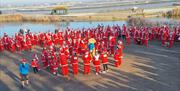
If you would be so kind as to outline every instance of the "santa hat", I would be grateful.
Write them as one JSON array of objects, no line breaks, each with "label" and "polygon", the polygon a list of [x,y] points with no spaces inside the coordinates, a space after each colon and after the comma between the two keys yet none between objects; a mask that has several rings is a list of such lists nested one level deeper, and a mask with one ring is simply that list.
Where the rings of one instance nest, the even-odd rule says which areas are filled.
[{"label": "santa hat", "polygon": [[54,54],[53,56],[52,54],[52,58],[55,58]]},{"label": "santa hat", "polygon": [[75,52],[72,54],[77,55],[77,53]]},{"label": "santa hat", "polygon": [[35,61],[37,59],[32,59],[32,61]]},{"label": "santa hat", "polygon": [[45,50],[46,50],[46,47],[42,48]]},{"label": "santa hat", "polygon": [[64,51],[60,51],[62,52],[59,54],[64,55]]},{"label": "santa hat", "polygon": [[86,51],[85,54],[88,54],[90,52]]},{"label": "santa hat", "polygon": [[120,43],[118,44],[122,44],[123,43],[122,40],[117,41]]},{"label": "santa hat", "polygon": [[34,57],[35,57],[38,55],[36,54],[31,55]]},{"label": "santa hat", "polygon": [[26,59],[22,59],[21,62],[24,63],[26,62]]},{"label": "santa hat", "polygon": [[48,47],[52,50],[53,48],[53,46]]},{"label": "santa hat", "polygon": [[84,40],[81,40],[82,43],[84,43]]},{"label": "santa hat", "polygon": [[106,53],[108,51],[105,49],[104,48],[103,53]]},{"label": "santa hat", "polygon": [[98,52],[97,48],[96,51],[97,52]]}]

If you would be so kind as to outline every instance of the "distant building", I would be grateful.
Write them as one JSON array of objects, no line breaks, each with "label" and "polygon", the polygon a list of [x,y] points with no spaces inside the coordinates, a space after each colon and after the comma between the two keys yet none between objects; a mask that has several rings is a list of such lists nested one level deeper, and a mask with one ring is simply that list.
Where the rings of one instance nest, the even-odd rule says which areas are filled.
[{"label": "distant building", "polygon": [[51,13],[51,15],[58,15],[67,14],[68,12],[68,7],[66,6],[55,6],[57,7],[53,7]]}]

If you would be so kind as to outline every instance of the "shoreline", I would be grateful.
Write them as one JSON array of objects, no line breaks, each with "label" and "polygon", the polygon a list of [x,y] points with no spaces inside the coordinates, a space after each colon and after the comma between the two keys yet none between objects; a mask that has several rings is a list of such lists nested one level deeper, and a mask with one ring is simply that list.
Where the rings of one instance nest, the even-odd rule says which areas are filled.
[{"label": "shoreline", "polygon": [[0,15],[0,21],[1,23],[12,22],[73,22],[88,21],[112,21],[127,20],[127,17],[110,16],[109,15],[108,16],[98,15],[88,15],[78,16],[78,14],[74,16],[75,15],[71,16],[67,16],[55,15],[35,15],[19,14],[7,14],[5,15]]}]

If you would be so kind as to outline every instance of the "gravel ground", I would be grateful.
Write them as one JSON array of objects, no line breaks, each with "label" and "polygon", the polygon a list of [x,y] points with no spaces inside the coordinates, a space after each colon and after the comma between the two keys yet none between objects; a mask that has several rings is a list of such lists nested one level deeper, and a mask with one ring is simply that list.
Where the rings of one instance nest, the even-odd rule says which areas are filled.
[{"label": "gravel ground", "polygon": [[82,60],[80,60],[79,67],[79,75],[74,77],[72,74],[71,66],[69,67],[71,80],[67,80],[60,75],[57,79],[47,70],[43,69],[37,74],[34,74],[31,68],[30,73],[30,85],[23,89],[21,89],[20,84],[18,68],[19,63],[21,58],[27,58],[29,63],[32,58],[32,53],[37,53],[39,57],[42,49],[37,47],[30,52],[25,51],[20,53],[18,52],[13,54],[9,52],[5,51],[0,53],[0,87],[1,91],[81,91],[137,91],[180,91],[180,52],[180,43],[176,42],[174,46],[170,49],[165,47],[161,47],[159,42],[155,41],[151,41],[149,47],[140,46],[132,44],[129,46],[125,46],[123,63],[120,68],[115,68],[112,58],[109,58],[110,63],[109,68],[110,69],[108,73],[96,76],[93,65],[92,64],[91,70],[91,74],[87,75],[83,75],[83,69]]}]

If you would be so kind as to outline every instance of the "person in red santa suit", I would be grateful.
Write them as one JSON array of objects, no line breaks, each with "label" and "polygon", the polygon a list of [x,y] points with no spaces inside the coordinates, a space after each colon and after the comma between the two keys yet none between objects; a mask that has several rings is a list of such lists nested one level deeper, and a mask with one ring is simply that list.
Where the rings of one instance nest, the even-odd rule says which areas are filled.
[{"label": "person in red santa suit", "polygon": [[26,42],[28,50],[31,50],[32,48],[32,46],[30,38],[28,38]]},{"label": "person in red santa suit", "polygon": [[[40,38],[40,43],[39,41],[40,46],[45,47],[47,46],[46,38],[45,34],[42,34],[38,37],[40,37],[39,40]],[[34,44],[33,43],[33,45],[34,45]]]},{"label": "person in red santa suit", "polygon": [[67,54],[66,56],[64,52],[61,52],[59,55],[59,62],[62,68],[62,75],[67,78],[69,79],[68,74],[69,74],[68,67],[68,63]]},{"label": "person in red santa suit", "polygon": [[27,43],[26,45],[26,41],[25,38],[22,42],[21,40],[22,50],[27,50],[28,48]]},{"label": "person in red santa suit", "polygon": [[144,39],[144,44],[147,48],[148,46],[149,34],[147,31],[144,36],[145,36]]},{"label": "person in red santa suit", "polygon": [[161,40],[162,38],[163,29],[161,27],[160,29],[159,27],[157,36],[158,40]]},{"label": "person in red santa suit", "polygon": [[123,24],[122,29],[122,38],[125,39],[125,38],[126,34],[125,36],[126,32],[126,26],[127,25]]},{"label": "person in red santa suit", "polygon": [[[31,35],[30,33],[30,38],[32,45],[36,45],[35,41],[36,43],[36,41],[34,37],[34,33],[32,33]],[[41,37],[40,40],[40,42],[43,38],[42,34],[41,34],[37,37]]]},{"label": "person in red santa suit", "polygon": [[173,45],[175,37],[175,33],[173,32],[171,32],[169,36],[169,43],[168,48],[171,48]]},{"label": "person in red santa suit", "polygon": [[53,42],[56,46],[59,42],[59,40],[57,34],[53,34]]},{"label": "person in red santa suit", "polygon": [[10,39],[9,42],[10,47],[9,47],[11,52],[14,53],[16,49],[15,47],[15,43],[13,39]]},{"label": "person in red santa suit", "polygon": [[115,67],[119,67],[119,59],[120,61],[119,53],[117,51],[114,56],[115,63]]},{"label": "person in red santa suit", "polygon": [[36,59],[32,59],[31,66],[32,67],[35,74],[38,72],[38,66],[37,68],[38,63],[37,63]]},{"label": "person in red santa suit", "polygon": [[67,44],[65,47],[64,45],[63,51],[67,58],[67,60],[70,56],[69,53],[70,55],[69,50],[69,48]]},{"label": "person in red santa suit", "polygon": [[115,67],[119,67],[121,65],[123,56],[122,53],[123,55],[122,51],[122,47],[120,46],[119,46],[117,51],[116,52],[114,57],[115,61]]},{"label": "person in red santa suit", "polygon": [[48,36],[47,44],[48,46],[52,46],[53,43],[51,38],[52,37]]},{"label": "person in red santa suit", "polygon": [[4,50],[4,46],[1,38],[0,39],[0,52]]},{"label": "person in red santa suit", "polygon": [[59,36],[59,45],[62,46],[64,42],[63,36],[61,36],[63,35]]},{"label": "person in red santa suit", "polygon": [[45,64],[43,62],[44,68],[47,68],[49,65],[49,54],[46,49],[47,48],[43,48],[42,53],[43,57],[41,56],[42,59],[44,57],[45,62],[44,60]]},{"label": "person in red santa suit", "polygon": [[158,38],[160,28],[159,27],[155,27],[155,34],[154,39],[157,40]]},{"label": "person in red santa suit", "polygon": [[75,52],[74,54],[71,58],[71,62],[73,71],[73,74],[76,75],[78,74],[78,58]]},{"label": "person in red santa suit", "polygon": [[149,40],[152,40],[153,39],[153,35],[152,30],[148,30],[149,34]]},{"label": "person in red santa suit", "polygon": [[5,32],[4,35],[2,39],[2,41],[4,45],[4,49],[9,50],[8,46],[9,42],[8,44],[9,38],[8,36]]},{"label": "person in red santa suit", "polygon": [[133,37],[134,37],[134,44],[137,44],[138,37],[139,35],[137,34],[139,34],[137,29],[135,29]]},{"label": "person in red santa suit", "polygon": [[121,65],[123,56],[123,52],[124,46],[122,41],[119,41],[119,43],[117,47],[118,47],[117,51],[119,54],[119,58],[120,58],[118,62],[119,62],[119,65]]},{"label": "person in red santa suit", "polygon": [[117,45],[118,49],[120,46],[123,50],[124,49],[124,45],[122,40],[119,40]]},{"label": "person in red santa suit", "polygon": [[[31,33],[29,33],[28,36],[30,40],[32,45],[34,45],[33,42],[33,34]],[[39,34],[40,34],[40,33],[39,32]],[[39,35],[38,34],[38,36],[39,36]]]},{"label": "person in red santa suit", "polygon": [[48,67],[48,61],[46,59],[45,55],[43,53],[41,56],[41,61],[43,65],[43,67],[44,69]]},{"label": "person in red santa suit", "polygon": [[110,51],[111,55],[114,55],[114,47],[116,43],[116,40],[114,36],[110,36]]},{"label": "person in red santa suit", "polygon": [[87,50],[84,56],[83,54],[83,58],[81,59],[83,59],[84,67],[84,73],[85,75],[90,73],[90,63],[92,59],[90,54]]},{"label": "person in red santa suit", "polygon": [[49,64],[52,60],[52,53],[49,49],[47,52],[47,57],[46,55],[47,58],[46,59],[48,62]]},{"label": "person in red santa suit", "polygon": [[126,45],[128,45],[129,47],[130,43],[130,36],[129,32],[126,32]]},{"label": "person in red santa suit", "polygon": [[80,43],[80,53],[81,55],[85,53],[85,51],[87,48],[87,46],[85,42],[83,41],[85,40],[81,40]]},{"label": "person in red santa suit", "polygon": [[34,45],[39,45],[39,39],[36,33],[34,35]]},{"label": "person in red santa suit", "polygon": [[52,57],[51,66],[50,65],[51,72],[54,73],[52,74],[57,76],[58,74],[58,68],[59,66],[57,60],[53,60],[55,59],[53,55]]},{"label": "person in red santa suit", "polygon": [[98,51],[96,51],[96,54],[95,52],[93,63],[95,67],[96,71],[96,75],[100,74],[101,73],[100,64],[100,54],[99,56]]},{"label": "person in red santa suit", "polygon": [[58,75],[58,71],[59,65],[57,60],[54,61],[54,66],[53,67],[56,74]]},{"label": "person in red santa suit", "polygon": [[79,43],[77,38],[75,44],[74,48],[76,52],[76,54],[79,54]]},{"label": "person in red santa suit", "polygon": [[97,41],[95,44],[95,49],[99,51],[100,53],[101,47],[101,42]]},{"label": "person in red santa suit", "polygon": [[144,35],[144,31],[142,30],[140,30],[139,33],[140,45],[143,45],[144,43],[144,37],[143,39]]},{"label": "person in red santa suit", "polygon": [[34,53],[33,57],[35,60],[37,64],[37,66],[38,72],[40,69],[40,64],[38,63],[39,61],[39,59],[36,53],[35,55]]},{"label": "person in red santa suit", "polygon": [[165,45],[166,40],[167,42],[167,37],[168,37],[166,32],[164,31],[163,30],[162,39],[162,45],[164,48]]},{"label": "person in red santa suit", "polygon": [[74,47],[70,45],[69,46],[69,55],[73,55],[74,49],[73,50]]},{"label": "person in red santa suit", "polygon": [[55,45],[53,43],[50,47],[49,45],[49,53],[50,51],[53,55],[56,50]]},{"label": "person in red santa suit", "polygon": [[19,40],[15,40],[15,44],[17,49],[17,51],[21,51],[22,49],[21,42]]},{"label": "person in red santa suit", "polygon": [[108,53],[106,49],[104,49],[100,57],[102,61],[103,67],[103,73],[109,72],[108,71],[108,62],[109,64],[108,59]]},{"label": "person in red santa suit", "polygon": [[53,68],[54,64],[54,61],[52,55],[50,59],[49,57],[49,64],[50,72],[55,75],[54,70],[54,66]]},{"label": "person in red santa suit", "polygon": [[101,47],[100,53],[101,52],[105,49],[109,49],[107,48],[107,44],[103,41],[102,40]]}]

